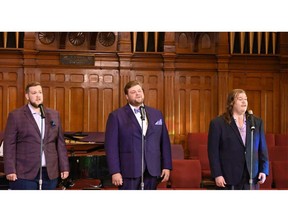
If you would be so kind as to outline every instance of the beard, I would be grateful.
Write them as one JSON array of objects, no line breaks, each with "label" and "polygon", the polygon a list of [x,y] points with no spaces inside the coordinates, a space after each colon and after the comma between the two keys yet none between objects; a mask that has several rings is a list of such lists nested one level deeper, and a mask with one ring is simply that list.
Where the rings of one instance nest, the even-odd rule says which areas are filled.
[{"label": "beard", "polygon": [[33,102],[29,101],[29,102],[32,106],[33,107],[35,108],[39,108],[37,104]]},{"label": "beard", "polygon": [[143,104],[144,103],[144,99],[142,98],[138,98],[140,99],[130,100],[129,102],[131,105],[137,107]]}]

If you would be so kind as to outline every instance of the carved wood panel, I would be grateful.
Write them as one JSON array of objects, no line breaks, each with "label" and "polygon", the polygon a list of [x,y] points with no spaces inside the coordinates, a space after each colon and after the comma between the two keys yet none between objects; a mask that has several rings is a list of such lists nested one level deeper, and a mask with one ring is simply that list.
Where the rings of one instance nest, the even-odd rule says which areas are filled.
[{"label": "carved wood panel", "polygon": [[0,122],[0,129],[2,132],[5,128],[8,115],[9,112],[19,107],[24,103],[24,99],[23,80],[23,70],[20,68],[0,68]]},{"label": "carved wood panel", "polygon": [[279,74],[272,72],[253,72],[245,73],[243,70],[238,72],[233,72],[231,75],[231,80],[233,88],[241,88],[245,90],[247,94],[248,98],[248,105],[249,109],[253,110],[254,115],[261,117],[264,123],[264,131],[271,133],[274,131],[278,131],[280,127],[279,122],[279,112],[280,114],[279,105]]},{"label": "carved wood panel", "polygon": [[66,131],[104,131],[109,112],[118,107],[119,102],[118,91],[119,79],[117,70],[105,70],[83,69],[56,69],[52,70],[46,69],[41,69],[40,81],[43,86],[44,96],[46,105],[59,111],[62,119],[63,129]]}]

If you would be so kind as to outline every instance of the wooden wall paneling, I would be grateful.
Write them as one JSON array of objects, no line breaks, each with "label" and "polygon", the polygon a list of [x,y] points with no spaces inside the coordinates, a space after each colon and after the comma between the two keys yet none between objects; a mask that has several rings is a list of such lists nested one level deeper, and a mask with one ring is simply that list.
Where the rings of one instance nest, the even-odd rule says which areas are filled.
[{"label": "wooden wall paneling", "polygon": [[[288,111],[287,113],[288,107],[288,58],[286,55],[285,57],[281,57],[281,61],[280,61],[282,66],[281,67],[279,78],[280,82],[279,83],[279,98],[280,102],[279,105],[280,109],[279,113],[280,127],[278,131],[281,133],[288,134]],[[276,118],[275,121],[277,120]]]},{"label": "wooden wall paneling", "polygon": [[130,32],[118,32],[118,52],[121,53],[128,53],[132,52],[132,49],[131,36]]},{"label": "wooden wall paneling", "polygon": [[[281,130],[281,122],[285,119],[282,119],[281,112],[281,102],[282,104],[281,97],[281,88],[280,86],[282,82],[285,82],[285,80],[282,81],[281,78],[281,74],[277,73],[279,72],[274,72],[273,77],[273,94],[268,98],[267,99],[267,104],[269,104],[272,97],[273,99],[272,116],[272,120],[270,117],[268,122],[273,122],[273,128],[272,132],[275,133],[279,133]],[[288,88],[286,92],[287,94],[288,90]],[[287,79],[286,82],[287,84]],[[269,132],[268,130],[267,132]]]},{"label": "wooden wall paneling", "polygon": [[117,108],[119,108],[119,90],[120,92],[119,85],[119,71],[115,69],[116,70],[108,71],[102,71],[103,79],[104,77],[99,93],[100,91],[98,103],[99,110],[98,117],[98,124],[97,122],[98,127],[98,131],[104,132],[106,127],[106,122],[108,118],[109,113],[116,109]]},{"label": "wooden wall paneling", "polygon": [[184,143],[185,155],[187,151],[186,135],[190,132],[204,132],[208,131],[209,123],[212,117],[217,111],[217,105],[215,104],[217,96],[217,92],[216,88],[217,84],[217,78],[216,73],[217,69],[216,58],[212,56],[198,55],[184,55],[177,57],[175,65],[175,119],[174,123],[175,131],[175,137],[180,143]]},{"label": "wooden wall paneling", "polygon": [[0,93],[1,93],[0,97],[1,107],[0,109],[1,113],[0,122],[1,122],[0,126],[0,130],[3,131],[5,128],[9,112],[13,111],[14,109],[18,108],[23,105],[24,101],[24,97],[23,76],[23,69],[21,68],[15,68],[11,67],[13,68],[1,68],[0,71],[0,83],[1,89]]},{"label": "wooden wall paneling", "polygon": [[[124,88],[126,84],[131,80],[129,79],[135,79],[135,77],[131,74],[135,73],[132,71],[131,64],[131,60],[132,54],[130,53],[118,53],[119,61],[119,91],[118,89],[119,99],[120,101],[119,106],[124,106],[127,102],[127,100],[124,93]],[[129,33],[129,37],[130,39],[130,35]],[[127,35],[126,37],[128,37]]]},{"label": "wooden wall paneling", "polygon": [[231,88],[241,88],[247,91],[248,97],[249,106],[253,111],[255,115],[260,117],[263,119],[266,132],[274,133],[279,130],[280,124],[279,117],[279,105],[280,101],[279,96],[279,84],[280,80],[279,71],[279,59],[274,56],[270,56],[235,56],[231,57],[230,66],[230,84]]},{"label": "wooden wall paneling", "polygon": [[279,59],[280,69],[280,80],[279,91],[280,105],[279,103],[280,111],[280,127],[279,132],[288,134],[288,111],[287,113],[288,107],[288,32],[283,32],[279,33],[279,51],[280,55]]},{"label": "wooden wall paneling", "polygon": [[[200,131],[200,129],[201,119],[203,122],[203,116],[202,116],[205,111],[201,110],[201,108],[203,108],[204,101],[206,98],[204,100],[204,94],[200,89],[196,89],[190,88],[192,89],[188,90],[188,99],[186,109],[186,114],[187,118],[185,119],[186,123],[186,129],[185,134],[187,130],[188,131]],[[193,80],[193,78],[196,79],[200,77],[192,77]]]},{"label": "wooden wall paneling", "polygon": [[[64,131],[104,131],[109,112],[118,107],[119,102],[118,95],[118,71],[112,70],[75,69],[55,69],[57,70],[42,69],[43,76],[41,82],[44,87],[45,98],[47,98],[47,105],[59,111],[61,116]],[[49,79],[44,75],[48,73],[50,71]]]},{"label": "wooden wall paneling", "polygon": [[48,103],[50,107],[58,111],[60,115],[63,131],[66,127],[65,116],[66,113],[65,111],[67,108],[66,100],[67,102],[65,95],[67,95],[66,92],[67,91],[65,87],[66,86],[57,85],[59,86],[51,87],[49,85],[50,91],[50,103]]},{"label": "wooden wall paneling", "polygon": [[215,89],[215,93],[218,95],[213,98],[217,101],[214,101],[214,103],[217,107],[217,110],[213,110],[215,111],[213,113],[215,117],[225,112],[226,110],[227,95],[229,91],[229,65],[229,57],[227,56],[218,56],[218,65],[217,78],[214,79],[217,80],[217,84],[214,89]]},{"label": "wooden wall paneling", "polygon": [[40,82],[42,86],[43,92],[43,102],[44,106],[54,109],[55,109],[59,112],[62,124],[62,126],[63,130],[67,128],[64,127],[67,125],[66,119],[68,119],[68,113],[65,112],[65,107],[66,109],[68,105],[65,103],[67,102],[66,95],[67,95],[66,91],[66,87],[68,84],[66,79],[65,70],[50,68],[36,68],[38,69],[34,69],[34,74],[32,70],[30,70],[29,75],[30,76],[29,81],[27,80],[26,84],[31,81],[35,80]]},{"label": "wooden wall paneling", "polygon": [[[266,132],[269,133],[277,130],[274,128],[276,127],[275,123],[279,123],[279,121],[275,122],[274,119],[276,119],[275,116],[275,114],[279,113],[278,111],[274,109],[275,105],[274,105],[279,99],[274,100],[274,92],[272,91],[264,91],[262,95],[262,100],[265,105],[264,104],[265,109],[263,111],[262,109],[262,114],[264,123],[266,123],[264,126]],[[279,107],[278,105],[277,109]]]},{"label": "wooden wall paneling", "polygon": [[204,132],[208,131],[210,121],[214,116],[216,108],[215,101],[214,99],[216,95],[215,88],[215,72],[192,71],[194,72],[176,72],[175,79],[175,90],[175,134],[180,137],[178,139],[185,139],[188,132]]},{"label": "wooden wall paneling", "polygon": [[[206,89],[202,91],[203,97],[201,95],[201,107],[202,109],[200,111],[200,121],[199,130],[200,132],[204,132],[208,131],[209,127],[210,120],[214,117],[213,107],[215,107],[213,99],[215,95],[214,93],[214,89],[212,86],[212,82],[211,84],[208,89]],[[208,77],[209,80],[206,84],[210,84],[208,82],[211,82],[213,81],[213,76],[209,77],[207,75],[206,80],[207,80]]]},{"label": "wooden wall paneling", "polygon": [[147,55],[135,54],[131,60],[131,67],[130,80],[135,79],[143,83],[143,87],[145,95],[145,103],[150,106],[154,107],[164,112],[163,107],[163,100],[164,102],[163,93],[164,80],[163,71],[163,60],[161,55]]},{"label": "wooden wall paneling", "polygon": [[85,90],[85,95],[84,102],[85,108],[83,109],[87,112],[85,112],[84,121],[84,131],[99,131],[98,128],[99,124],[98,120],[100,119],[98,118],[99,112],[99,106],[100,100],[99,102],[100,89],[96,87],[90,87],[86,89]]},{"label": "wooden wall paneling", "polygon": [[234,50],[234,46],[235,32],[227,33],[229,32],[219,32],[218,35],[217,57],[217,74],[215,74],[216,78],[215,79],[216,83],[214,89],[216,95],[214,96],[214,100],[213,104],[217,106],[215,108],[213,111],[213,116],[215,117],[220,114],[221,114],[226,111],[226,106],[227,94],[229,91],[229,67],[231,54],[233,54]]},{"label": "wooden wall paneling", "polygon": [[175,139],[178,140],[184,139],[186,132],[186,120],[185,122],[186,116],[185,108],[186,106],[186,100],[187,91],[184,84],[186,78],[182,76],[176,72],[175,76],[175,83],[177,83],[175,91],[175,123],[174,121],[175,127]]},{"label": "wooden wall paneling", "polygon": [[84,128],[84,120],[85,116],[84,105],[84,96],[85,98],[84,92],[85,92],[83,88],[82,87],[78,87],[74,86],[76,87],[71,87],[69,90],[69,107],[68,105],[69,111],[68,109],[69,114],[70,126],[69,130],[72,131],[85,131]]},{"label": "wooden wall paneling", "polygon": [[163,113],[163,72],[161,71],[138,71],[136,72],[135,73],[135,78],[143,83],[143,85],[145,96],[145,104],[152,107],[156,108],[162,111]]},{"label": "wooden wall paneling", "polygon": [[278,129],[279,122],[274,121],[274,118],[278,119],[277,117],[279,112],[277,106],[279,102],[278,91],[279,76],[275,73],[271,72],[254,72],[250,71],[246,72],[233,72],[232,78],[233,80],[233,88],[241,88],[245,90],[247,94],[248,98],[248,108],[253,110],[254,115],[261,117],[264,123],[264,128],[266,132],[272,133]]},{"label": "wooden wall paneling", "polygon": [[23,105],[25,96],[24,95],[24,89],[23,85],[24,79],[23,60],[23,56],[21,52],[17,50],[6,50],[0,49],[0,82],[1,92],[0,99],[1,97],[0,110],[1,114],[0,121],[0,129],[2,132],[5,128],[9,112]]},{"label": "wooden wall paneling", "polygon": [[170,71],[171,72],[165,71],[164,74],[164,112],[164,116],[167,128],[168,129],[171,143],[175,143],[180,144],[182,143],[177,141],[175,139],[175,129],[174,125],[175,119],[175,93],[174,88],[175,90],[174,72]]},{"label": "wooden wall paneling", "polygon": [[94,101],[93,102],[97,107],[90,106],[88,112],[90,115],[93,111],[97,117],[96,122],[92,122],[90,118],[88,118],[90,123],[89,124],[89,128],[86,129],[91,132],[91,125],[96,125],[92,127],[99,131],[104,132],[106,127],[106,123],[109,113],[118,108],[120,103],[119,90],[120,83],[119,82],[120,77],[119,68],[119,58],[117,54],[111,53],[105,54],[95,54],[95,66],[97,69],[93,71],[90,71],[90,75],[87,82],[87,86],[97,88],[98,92],[98,98],[90,98],[90,102]]}]

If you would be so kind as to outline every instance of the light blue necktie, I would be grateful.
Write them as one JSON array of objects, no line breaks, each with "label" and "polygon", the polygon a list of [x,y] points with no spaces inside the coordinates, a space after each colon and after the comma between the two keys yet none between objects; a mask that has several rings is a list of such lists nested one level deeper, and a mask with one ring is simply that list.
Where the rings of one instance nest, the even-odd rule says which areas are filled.
[{"label": "light blue necktie", "polygon": [[140,113],[140,109],[138,109],[134,108],[134,110],[135,114]]}]

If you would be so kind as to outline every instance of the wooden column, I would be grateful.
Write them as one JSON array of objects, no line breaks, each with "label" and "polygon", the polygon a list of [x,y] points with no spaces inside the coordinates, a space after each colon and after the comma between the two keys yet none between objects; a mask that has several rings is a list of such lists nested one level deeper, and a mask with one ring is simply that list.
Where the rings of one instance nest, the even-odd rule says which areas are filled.
[{"label": "wooden column", "polygon": [[284,133],[288,134],[288,111],[287,113],[288,107],[288,33],[286,32],[281,32],[280,35],[280,42],[279,40],[280,46],[280,92],[280,133]]},{"label": "wooden column", "polygon": [[132,51],[131,47],[132,45],[131,40],[131,36],[130,32],[120,32],[118,33],[119,35],[118,48],[118,52],[119,52],[123,53],[121,52],[130,53]]},{"label": "wooden column", "polygon": [[4,46],[2,47],[6,48],[7,46],[7,42],[8,38],[6,37],[8,37],[8,33],[7,32],[3,32],[3,40]]},{"label": "wooden column", "polygon": [[137,32],[133,32],[133,52],[136,52],[137,40]]},{"label": "wooden column", "polygon": [[131,80],[136,78],[132,76],[131,67],[130,68],[131,62],[132,53],[120,53],[118,54],[119,58],[119,74],[120,78],[119,83],[119,107],[120,107],[126,104],[127,102],[126,98],[124,94],[124,86]]},{"label": "wooden column", "polygon": [[218,56],[217,54],[218,60],[217,59],[218,67],[218,84],[217,82],[218,88],[218,92],[217,96],[218,108],[217,113],[213,113],[216,115],[223,113],[225,110],[226,104],[227,94],[229,91],[229,63],[230,59],[228,43],[228,33],[224,32],[220,32],[219,35],[219,43]]},{"label": "wooden column", "polygon": [[254,32],[249,32],[249,53],[252,54],[253,52],[253,48],[254,36]]},{"label": "wooden column", "polygon": [[158,52],[158,37],[159,33],[158,32],[154,32],[154,40],[155,44],[154,48],[155,52]]},{"label": "wooden column", "polygon": [[25,32],[24,41],[24,46],[23,57],[24,61],[23,63],[25,79],[24,86],[26,86],[29,82],[34,81],[39,81],[40,83],[40,73],[36,73],[36,71],[35,69],[37,65],[37,60],[36,62],[37,56],[37,52],[35,48],[35,33],[33,32]]},{"label": "wooden column", "polygon": [[258,49],[258,54],[262,53],[261,52],[261,47],[262,33],[260,32],[257,33]]},{"label": "wooden column", "polygon": [[175,41],[175,32],[165,32],[164,48],[164,53],[174,53],[176,52]]},{"label": "wooden column", "polygon": [[148,34],[149,36],[148,32],[144,32],[144,52],[147,52],[148,44]]},{"label": "wooden column", "polygon": [[164,103],[164,115],[167,126],[169,132],[171,143],[175,143],[175,120],[174,116],[175,110],[175,96],[174,92],[175,86],[175,61],[176,55],[174,54],[164,54],[163,57],[164,65],[163,63],[164,83],[164,99],[163,97]]},{"label": "wooden column", "polygon": [[176,135],[175,128],[175,96],[174,92],[175,86],[175,57],[176,59],[175,50],[176,52],[175,43],[175,32],[165,32],[164,47],[164,52],[163,56],[164,60],[163,68],[164,74],[164,96],[167,95],[171,95],[171,97],[165,97],[164,100],[164,114],[170,137],[171,143],[175,143],[179,141]]}]

